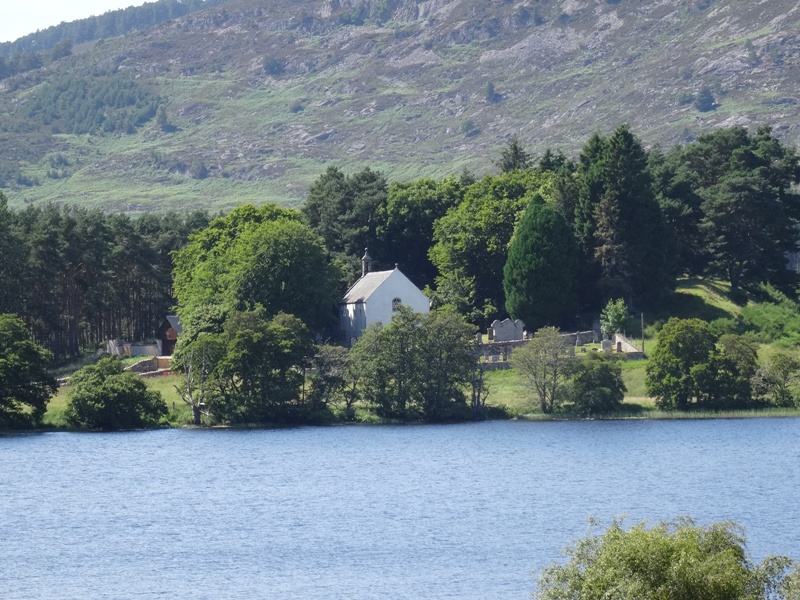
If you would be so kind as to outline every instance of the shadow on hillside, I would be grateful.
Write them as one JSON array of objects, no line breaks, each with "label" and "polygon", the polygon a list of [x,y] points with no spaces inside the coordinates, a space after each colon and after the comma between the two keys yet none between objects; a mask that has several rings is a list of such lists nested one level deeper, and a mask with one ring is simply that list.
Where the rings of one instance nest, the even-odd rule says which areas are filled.
[{"label": "shadow on hillside", "polygon": [[680,282],[681,290],[675,291],[672,296],[664,313],[663,317],[670,316],[684,319],[689,318],[698,318],[709,322],[721,318],[734,318],[736,314],[736,302],[731,296],[729,288],[724,284],[719,282],[701,279],[688,279]]}]

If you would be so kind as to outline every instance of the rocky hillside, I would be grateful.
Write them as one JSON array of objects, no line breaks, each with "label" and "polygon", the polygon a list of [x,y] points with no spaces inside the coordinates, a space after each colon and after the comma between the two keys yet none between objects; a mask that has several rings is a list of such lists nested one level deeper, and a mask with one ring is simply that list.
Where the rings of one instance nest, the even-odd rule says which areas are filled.
[{"label": "rocky hillside", "polygon": [[719,126],[770,124],[787,143],[800,143],[800,7],[793,0],[251,0],[229,1],[134,34],[74,46],[71,55],[0,81],[0,183],[13,205],[48,200],[139,211],[202,206],[219,210],[245,201],[301,203],[309,183],[331,163],[349,170],[368,166],[382,170],[393,180],[448,175],[467,167],[479,174],[489,171],[501,145],[515,132],[529,149],[539,152],[550,146],[573,154],[594,130],[606,133],[626,121],[645,143],[672,146]]}]

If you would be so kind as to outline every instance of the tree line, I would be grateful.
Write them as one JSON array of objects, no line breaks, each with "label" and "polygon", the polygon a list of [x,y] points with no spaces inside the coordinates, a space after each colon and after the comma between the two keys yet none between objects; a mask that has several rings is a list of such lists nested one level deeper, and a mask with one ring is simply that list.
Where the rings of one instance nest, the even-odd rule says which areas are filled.
[{"label": "tree line", "polygon": [[203,211],[184,214],[143,215],[135,218],[124,214],[106,214],[101,211],[51,205],[27,207],[19,211],[8,210],[6,197],[0,194],[0,312],[21,315],[30,333],[31,339],[45,348],[60,362],[77,356],[86,349],[95,349],[109,339],[145,340],[154,338],[158,327],[174,303],[172,292],[172,252],[184,245],[190,233],[205,226],[210,218]]},{"label": "tree line", "polygon": [[501,173],[477,179],[468,172],[438,181],[423,179],[405,183],[389,182],[381,174],[368,168],[349,175],[332,166],[312,184],[303,211],[312,230],[322,237],[347,281],[356,279],[359,258],[366,246],[377,263],[387,267],[396,263],[420,287],[427,286],[436,306],[450,306],[481,327],[500,314],[523,319],[531,330],[546,325],[573,326],[579,312],[596,312],[610,299],[623,298],[631,307],[653,309],[663,305],[679,276],[704,275],[730,282],[735,296],[766,282],[793,296],[796,274],[787,267],[787,254],[797,251],[800,198],[794,188],[800,180],[800,167],[795,149],[782,144],[766,126],[751,134],[743,127],[723,128],[665,152],[657,148],[648,151],[624,124],[609,136],[592,135],[575,160],[548,149],[536,164],[515,137],[508,142],[497,163]]},{"label": "tree line", "polygon": [[[677,275],[700,274],[725,278],[736,292],[766,283],[793,295],[794,275],[786,266],[786,253],[797,249],[798,197],[792,188],[800,179],[797,156],[763,127],[753,135],[742,128],[722,129],[665,153],[645,149],[625,125],[609,136],[592,135],[575,161],[548,150],[535,165],[517,138],[511,138],[496,163],[501,173],[476,179],[469,171],[437,181],[388,182],[383,174],[368,168],[348,175],[331,166],[313,183],[302,211],[274,206],[242,206],[210,222],[205,214],[130,217],[54,206],[30,207],[15,213],[0,203],[0,249],[5,259],[0,268],[0,312],[22,315],[33,339],[62,360],[111,338],[147,339],[174,303],[185,327],[176,360],[187,376],[180,390],[198,423],[203,412],[219,422],[305,421],[341,412],[349,419],[358,398],[387,418],[440,420],[480,413],[485,390],[472,353],[456,351],[473,345],[475,328],[504,313],[525,320],[529,331],[551,326],[571,326],[584,314],[596,314],[609,299],[622,299],[632,307],[658,307],[673,289]],[[431,319],[400,313],[397,323],[366,333],[346,360],[312,343],[336,337],[337,301],[358,275],[358,263],[364,248],[385,268],[395,264],[430,295],[438,312]],[[543,411],[552,412],[567,380],[574,406],[588,415],[616,406],[624,393],[618,368],[609,362],[582,362],[540,395]],[[712,366],[695,372],[697,377],[729,364],[711,353]],[[316,363],[315,378],[307,391],[302,371]],[[744,322],[718,324],[728,328],[749,326]]]}]

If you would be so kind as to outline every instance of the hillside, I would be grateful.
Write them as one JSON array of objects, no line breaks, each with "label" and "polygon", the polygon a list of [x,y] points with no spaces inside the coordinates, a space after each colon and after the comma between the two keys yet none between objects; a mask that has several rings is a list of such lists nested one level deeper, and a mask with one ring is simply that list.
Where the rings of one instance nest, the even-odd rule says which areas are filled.
[{"label": "hillside", "polygon": [[0,184],[14,205],[44,201],[77,203],[117,210],[146,211],[188,207],[227,208],[244,201],[301,203],[309,184],[330,163],[350,170],[370,165],[399,180],[456,173],[466,166],[479,174],[489,171],[500,147],[515,132],[529,149],[539,152],[550,146],[573,154],[593,131],[607,132],[626,121],[645,143],[672,146],[719,126],[770,124],[786,143],[800,143],[800,7],[790,0],[651,0],[509,0],[486,2],[475,0],[229,0],[220,5],[123,36],[75,45],[70,56],[0,81]]}]

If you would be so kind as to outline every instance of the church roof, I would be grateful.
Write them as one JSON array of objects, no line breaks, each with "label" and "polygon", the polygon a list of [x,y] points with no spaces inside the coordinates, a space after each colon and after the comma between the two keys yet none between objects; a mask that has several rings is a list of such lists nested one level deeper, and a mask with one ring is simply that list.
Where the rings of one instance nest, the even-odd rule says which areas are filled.
[{"label": "church roof", "polygon": [[369,272],[354,283],[344,296],[341,302],[343,304],[351,304],[366,301],[395,270]]}]

